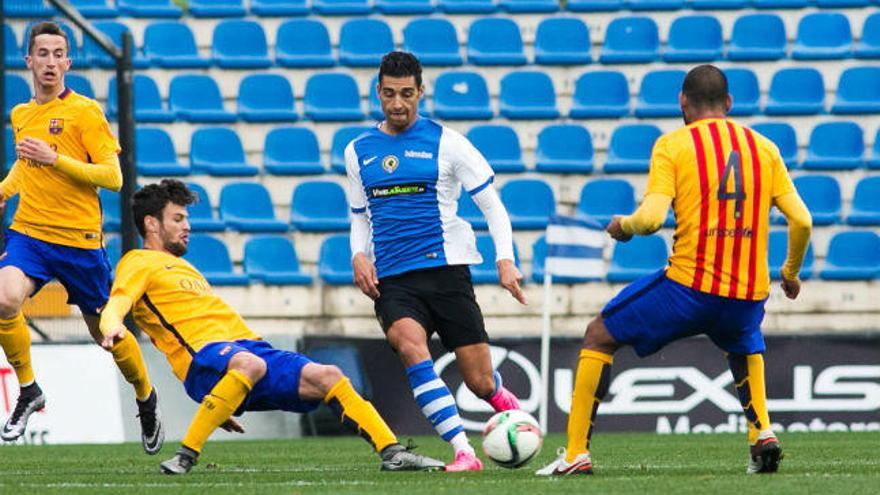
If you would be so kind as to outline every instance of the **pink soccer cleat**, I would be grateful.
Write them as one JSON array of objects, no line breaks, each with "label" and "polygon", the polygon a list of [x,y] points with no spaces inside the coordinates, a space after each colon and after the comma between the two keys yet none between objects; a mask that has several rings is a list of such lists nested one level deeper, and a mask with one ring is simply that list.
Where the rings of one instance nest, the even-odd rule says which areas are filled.
[{"label": "pink soccer cleat", "polygon": [[456,455],[453,463],[446,465],[445,470],[449,472],[481,471],[483,467],[482,463],[473,451],[461,450]]},{"label": "pink soccer cleat", "polygon": [[518,400],[514,394],[504,387],[502,385],[495,394],[487,401],[493,408],[497,412],[501,412],[511,410],[520,409]]}]

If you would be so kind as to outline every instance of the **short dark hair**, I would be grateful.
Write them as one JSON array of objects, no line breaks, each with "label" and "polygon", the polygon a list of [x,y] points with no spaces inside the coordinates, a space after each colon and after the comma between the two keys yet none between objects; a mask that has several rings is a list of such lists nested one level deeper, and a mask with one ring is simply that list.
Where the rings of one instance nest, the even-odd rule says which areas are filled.
[{"label": "short dark hair", "polygon": [[414,76],[417,88],[422,86],[422,68],[418,58],[411,53],[400,51],[392,51],[385,55],[380,63],[378,81],[381,86],[383,76],[402,78]]},{"label": "short dark hair", "polygon": [[28,55],[31,55],[35,44],[36,37],[43,34],[57,35],[64,38],[66,45],[66,49],[69,51],[70,42],[67,33],[62,29],[60,25],[54,22],[49,21],[45,21],[36,24],[31,27],[29,32],[28,51]]},{"label": "short dark hair", "polygon": [[183,182],[175,179],[164,179],[158,184],[151,184],[144,187],[134,194],[132,206],[135,224],[141,236],[145,238],[145,224],[144,220],[146,216],[152,216],[161,220],[162,211],[169,202],[182,206],[187,206],[196,202],[198,198]]},{"label": "short dark hair", "polygon": [[689,103],[696,108],[707,108],[722,107],[725,105],[728,95],[728,82],[724,73],[718,68],[712,65],[701,65],[689,71],[684,80],[682,87],[682,92],[687,98]]}]

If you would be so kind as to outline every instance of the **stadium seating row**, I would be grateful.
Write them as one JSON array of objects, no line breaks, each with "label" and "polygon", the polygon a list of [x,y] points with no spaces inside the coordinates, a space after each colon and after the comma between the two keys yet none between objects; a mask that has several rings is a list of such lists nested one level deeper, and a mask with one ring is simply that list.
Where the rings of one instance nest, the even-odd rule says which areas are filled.
[{"label": "stadium seating row", "polygon": [[[245,0],[188,0],[188,13],[194,17],[208,18],[241,17],[250,13],[257,16],[291,16],[312,14],[323,15],[365,15],[374,12],[385,14],[425,14],[437,11],[452,14],[484,14],[502,11],[512,13],[541,13],[556,12],[564,9],[573,12],[617,11],[621,10],[644,11],[664,11],[690,8],[698,10],[713,9],[787,9],[814,6],[821,8],[865,7],[878,0],[570,0],[563,2],[556,0],[436,0],[293,0],[248,0],[246,9]],[[70,0],[85,16],[96,18],[115,17],[119,15],[150,18],[180,18],[185,12],[172,0]],[[24,18],[50,16],[56,13],[42,0],[19,0],[11,8],[7,7],[6,15]]]},{"label": "stadium seating row", "polygon": [[[239,88],[237,113],[227,110],[217,82],[207,74],[180,74],[171,79],[167,108],[155,82],[147,75],[137,74],[134,87],[136,119],[141,122],[171,122],[179,120],[197,123],[260,122],[289,122],[299,119],[293,89],[288,79],[278,74],[253,74],[242,78]],[[578,76],[568,115],[573,119],[634,117],[643,118],[681,117],[677,96],[686,72],[675,68],[647,72],[641,81],[634,109],[631,113],[629,85],[624,74],[616,71],[590,71]],[[734,102],[731,112],[732,116],[770,115],[818,115],[826,112],[825,85],[820,71],[809,67],[782,68],[774,74],[763,105],[757,77],[749,68],[725,68]],[[304,118],[314,121],[362,121],[368,118],[381,118],[381,108],[372,83],[367,93],[369,113],[364,114],[360,90],[354,78],[346,73],[327,72],[314,74],[307,80],[302,102]],[[422,114],[448,120],[489,120],[496,116],[485,79],[475,71],[445,71],[436,78],[430,107],[423,99]],[[512,120],[556,119],[561,115],[552,78],[542,71],[514,70],[501,78],[497,115]],[[880,67],[848,67],[841,72],[830,113],[842,115],[880,114]],[[6,111],[31,98],[31,88],[23,76],[5,73]],[[66,82],[74,90],[88,96],[95,96],[89,80],[71,73]],[[117,104],[115,78],[109,82],[107,111],[111,119],[115,117]]]},{"label": "stadium seating row", "polygon": [[[245,244],[242,273],[235,270],[226,246],[220,239],[207,234],[195,234],[190,237],[189,248],[185,258],[196,266],[212,285],[247,285],[252,282],[268,285],[308,285],[313,283],[313,277],[301,268],[293,243],[286,236],[269,234],[250,237]],[[853,230],[838,233],[831,238],[824,264],[819,276],[823,280],[872,280],[880,278],[880,236],[873,231]],[[614,283],[627,282],[661,269],[667,264],[668,248],[663,238],[658,235],[633,238],[629,243],[615,243],[605,279]],[[317,273],[325,285],[352,285],[351,254],[347,233],[326,236],[321,245]],[[498,278],[494,262],[495,252],[491,237],[486,233],[477,235],[477,245],[484,262],[470,267],[474,284],[497,284]],[[787,233],[783,231],[770,232],[769,245],[769,261],[771,277],[777,279],[787,251]],[[542,236],[533,243],[531,280],[543,283],[546,252],[546,239]],[[110,237],[106,248],[113,267],[117,264],[121,252],[120,237]],[[800,278],[808,279],[814,276],[814,258],[812,244],[806,254]],[[568,277],[553,277],[558,283],[576,283],[597,280]]]},{"label": "stadium seating row", "polygon": [[[221,21],[214,29],[210,57],[201,57],[192,31],[186,23],[175,21],[158,21],[146,26],[142,45],[135,54],[135,67],[204,68],[213,65],[223,68],[243,69],[266,68],[276,64],[283,67],[331,67],[337,64],[352,67],[376,67],[383,55],[395,47],[391,27],[379,18],[351,19],[342,24],[339,35],[338,56],[334,56],[330,35],[323,21],[309,18],[284,21],[277,30],[274,61],[262,26],[258,21],[233,19]],[[676,18],[670,26],[666,46],[661,48],[658,26],[652,18],[637,16],[615,18],[608,24],[597,61],[601,64],[716,61],[725,58],[736,61],[778,60],[788,57],[787,35],[782,19],[774,14],[746,14],[736,20],[726,50],[720,21],[711,15],[689,15]],[[840,13],[817,12],[805,15],[799,22],[796,39],[790,48],[790,57],[799,60],[823,60],[851,58],[880,58],[880,12],[865,19],[861,38],[855,43],[848,16]],[[474,20],[469,27],[466,43],[467,64],[480,66],[522,66],[528,63],[520,28],[511,18],[489,17]],[[593,63],[592,44],[588,27],[581,19],[573,17],[550,17],[539,22],[534,43],[535,53],[533,63],[541,65],[579,65]],[[414,18],[403,30],[403,49],[413,52],[427,66],[458,66],[464,63],[454,25],[447,18]],[[70,53],[76,67],[112,67],[112,60],[87,36],[79,46],[72,31],[66,26],[72,41]],[[18,42],[11,25],[4,26],[6,65],[23,69],[22,43]],[[99,21],[94,25],[120,46],[126,26],[116,21]],[[22,39],[27,40],[27,28]]]}]

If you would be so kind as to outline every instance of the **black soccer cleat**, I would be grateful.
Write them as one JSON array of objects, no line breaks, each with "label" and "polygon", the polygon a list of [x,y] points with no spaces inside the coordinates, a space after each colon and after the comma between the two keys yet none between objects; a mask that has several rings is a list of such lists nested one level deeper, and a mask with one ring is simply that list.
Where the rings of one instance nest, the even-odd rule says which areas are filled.
[{"label": "black soccer cleat", "polygon": [[142,436],[142,445],[145,452],[149,455],[155,455],[161,450],[164,440],[164,431],[161,421],[161,414],[158,405],[157,393],[154,387],[146,401],[136,401],[139,412],[137,416],[141,424]]},{"label": "black soccer cleat", "polygon": [[414,453],[411,448],[405,447],[399,443],[395,443],[384,448],[380,454],[382,460],[381,471],[436,471],[443,470],[445,466],[441,461]]},{"label": "black soccer cleat", "polygon": [[747,470],[747,474],[774,473],[778,471],[779,465],[783,457],[782,450],[777,437],[771,437],[759,441],[750,447],[750,457]]},{"label": "black soccer cleat", "polygon": [[160,466],[162,473],[172,475],[180,475],[187,474],[196,463],[199,453],[185,446],[181,446],[181,447],[172,458],[161,463]]},{"label": "black soccer cleat", "polygon": [[13,441],[19,438],[25,431],[29,417],[34,413],[43,409],[46,403],[45,396],[39,386],[35,383],[22,388],[15,408],[0,432],[0,437],[5,441]]}]

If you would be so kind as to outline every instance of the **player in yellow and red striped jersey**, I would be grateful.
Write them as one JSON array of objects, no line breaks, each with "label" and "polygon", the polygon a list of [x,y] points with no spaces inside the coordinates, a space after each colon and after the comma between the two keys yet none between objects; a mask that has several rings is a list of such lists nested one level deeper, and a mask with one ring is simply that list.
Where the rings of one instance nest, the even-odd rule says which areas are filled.
[{"label": "player in yellow and red striped jersey", "polygon": [[796,299],[800,289],[798,275],[809,240],[811,216],[795,190],[776,146],[768,139],[726,117],[732,102],[724,73],[709,64],[691,70],[685,78],[679,98],[686,126],[661,136],[653,147],[646,197],[634,215],[614,218],[606,229],[617,241],[626,242],[634,235],[649,235],[661,227],[671,204],[676,217],[675,241],[667,269],[637,280],[622,290],[587,327],[577,369],[568,426],[568,444],[562,456],[536,473],[542,475],[592,474],[589,444],[598,405],[607,392],[613,355],[621,346],[631,345],[639,356],[648,356],[672,341],[703,333],[726,353],[749,427],[750,458],[747,473],[776,472],[783,453],[769,423],[764,382],[763,339],[760,327],[769,290],[767,251],[770,207],[776,205],[787,218],[789,226],[788,257],[782,269],[782,288],[789,299]]},{"label": "player in yellow and red striped jersey", "polygon": [[[99,314],[109,295],[111,270],[103,248],[101,207],[98,197],[99,186],[117,192],[123,184],[118,155],[120,148],[98,103],[65,87],[64,78],[71,65],[67,35],[56,23],[42,22],[31,26],[26,61],[34,82],[34,98],[13,108],[11,115],[17,158],[8,176],[0,184],[0,205],[15,194],[19,195],[19,205],[6,239],[6,250],[0,258],[0,343],[19,380],[20,392],[16,406],[0,432],[2,440],[13,441],[24,433],[29,416],[45,406],[45,397],[35,379],[30,356],[30,334],[21,310],[24,300],[37,292],[52,278],[58,279],[68,292],[69,303],[78,305],[93,338],[100,343]],[[161,448],[163,435],[157,411],[156,394],[150,383],[139,346],[130,334],[110,350],[122,374],[136,389],[144,450],[153,455]]]}]

